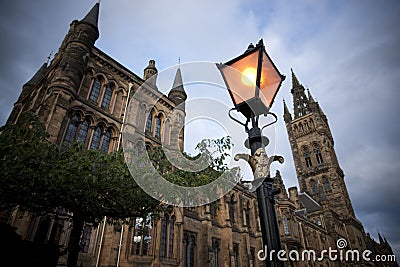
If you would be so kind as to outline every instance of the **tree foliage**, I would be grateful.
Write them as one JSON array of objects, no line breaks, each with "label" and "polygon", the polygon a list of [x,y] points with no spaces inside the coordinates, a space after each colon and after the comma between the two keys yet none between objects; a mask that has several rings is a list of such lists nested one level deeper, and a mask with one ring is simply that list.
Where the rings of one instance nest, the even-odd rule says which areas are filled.
[{"label": "tree foliage", "polygon": [[[57,145],[48,141],[48,135],[35,114],[26,112],[20,118],[16,124],[5,125],[0,128],[0,165],[2,172],[2,177],[0,181],[0,210],[6,210],[16,207],[38,214],[56,213],[58,216],[69,217],[73,222],[68,248],[69,252],[68,266],[75,266],[80,248],[79,241],[84,223],[98,224],[106,215],[109,220],[123,220],[128,222],[130,218],[139,217],[144,217],[149,213],[155,214],[165,208],[159,201],[146,194],[136,183],[132,177],[126,164],[121,150],[108,154],[95,150],[86,149],[82,143],[76,143]],[[186,186],[199,186],[210,182],[217,178],[227,168],[224,162],[228,155],[226,151],[230,149],[232,145],[229,138],[224,138],[217,140],[204,140],[196,147],[209,164],[207,168],[199,172],[186,172],[174,167],[166,158],[162,149],[158,147],[149,152],[150,159],[164,178],[175,184]],[[186,155],[187,159],[194,160],[200,156],[192,157]],[[143,167],[141,171],[145,173],[147,169]]]}]

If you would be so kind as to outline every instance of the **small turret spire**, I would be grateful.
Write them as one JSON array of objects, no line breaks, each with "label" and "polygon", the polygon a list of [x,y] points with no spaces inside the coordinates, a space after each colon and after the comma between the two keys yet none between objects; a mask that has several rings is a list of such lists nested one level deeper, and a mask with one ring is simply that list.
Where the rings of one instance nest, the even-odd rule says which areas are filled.
[{"label": "small turret spire", "polygon": [[99,10],[100,1],[98,1],[87,14],[81,21],[92,25],[97,29],[98,28],[98,24]]},{"label": "small turret spire", "polygon": [[286,104],[285,100],[283,100],[284,108],[284,121],[286,122],[290,122],[292,119],[291,115]]},{"label": "small turret spire", "polygon": [[176,105],[178,105],[185,101],[187,97],[187,95],[185,91],[183,86],[183,82],[182,77],[181,70],[180,66],[179,66],[176,72],[173,84],[168,96]]},{"label": "small turret spire", "polygon": [[309,103],[315,103],[315,101],[312,96],[309,89],[307,87],[308,99]]},{"label": "small turret spire", "polygon": [[180,67],[178,67],[174,80],[172,88],[172,90],[177,90],[185,92],[184,91],[182,77],[181,71]]},{"label": "small turret spire", "polygon": [[384,241],[379,231],[378,233],[379,243],[382,244],[384,243]]},{"label": "small turret spire", "polygon": [[292,68],[291,67],[292,81],[292,87],[294,88],[300,86],[301,86],[301,85],[298,80]]},{"label": "small turret spire", "polygon": [[294,118],[296,119],[310,113],[309,104],[308,99],[305,93],[305,89],[303,85],[299,82],[293,70],[294,69],[291,69],[292,77],[292,87],[291,92],[293,96],[294,112]]}]

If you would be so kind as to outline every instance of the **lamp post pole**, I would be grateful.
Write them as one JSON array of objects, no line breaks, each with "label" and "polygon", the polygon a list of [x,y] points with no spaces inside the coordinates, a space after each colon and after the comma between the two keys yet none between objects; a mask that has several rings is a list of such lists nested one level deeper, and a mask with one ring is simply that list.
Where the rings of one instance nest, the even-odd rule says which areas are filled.
[{"label": "lamp post pole", "polygon": [[[256,190],[258,204],[260,224],[261,228],[263,243],[264,244],[265,262],[266,266],[277,267],[284,266],[282,262],[277,259],[277,252],[281,250],[280,236],[275,207],[275,196],[281,190],[273,188],[273,180],[269,175],[263,178],[261,185]],[[252,128],[248,130],[249,144],[252,156],[254,156],[257,149],[263,147],[262,140],[261,130],[258,126],[258,121],[252,116],[251,120]],[[276,251],[270,259],[270,253],[271,250]]]},{"label": "lamp post pole", "polygon": [[[284,266],[282,261],[278,260],[277,254],[281,249],[280,236],[275,207],[275,195],[279,193],[279,189],[273,189],[273,180],[270,176],[269,170],[269,166],[271,162],[277,160],[282,163],[284,159],[275,155],[271,161],[266,154],[264,148],[268,144],[268,139],[261,134],[261,130],[258,125],[260,115],[267,116],[269,113],[275,117],[275,121],[263,127],[264,128],[276,122],[277,118],[275,114],[268,112],[271,106],[285,76],[280,74],[278,70],[266,52],[262,38],[256,46],[250,44],[247,50],[241,55],[231,60],[224,64],[216,64],[221,73],[235,107],[228,112],[231,119],[245,127],[248,137],[246,145],[251,151],[251,156],[244,154],[235,155],[235,160],[246,159],[253,169],[254,178],[253,185],[259,185],[256,189],[259,211],[259,216],[263,240],[266,266],[277,267]],[[244,124],[230,114],[231,110],[235,110],[242,113],[246,119]],[[251,123],[251,129],[247,128],[249,123]]]}]

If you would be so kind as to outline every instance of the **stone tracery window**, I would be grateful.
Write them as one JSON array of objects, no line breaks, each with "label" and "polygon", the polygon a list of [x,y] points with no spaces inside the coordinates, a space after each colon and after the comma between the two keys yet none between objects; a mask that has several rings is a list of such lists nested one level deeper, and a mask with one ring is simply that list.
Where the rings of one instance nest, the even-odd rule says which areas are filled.
[{"label": "stone tracery window", "polygon": [[307,169],[308,167],[312,167],[312,163],[311,158],[309,153],[304,153],[304,157]]},{"label": "stone tracery window", "polygon": [[81,125],[79,129],[78,138],[77,136],[77,141],[79,141],[85,143],[88,133],[90,123],[89,122],[87,118]]},{"label": "stone tracery window", "polygon": [[146,122],[146,126],[145,131],[147,132],[151,132],[153,120],[152,112],[150,112],[147,118]]},{"label": "stone tracery window", "polygon": [[282,221],[284,230],[284,234],[287,235],[291,234],[290,233],[288,222],[288,220],[286,216],[284,214],[282,217]]},{"label": "stone tracery window", "polygon": [[101,107],[109,109],[110,105],[113,91],[113,87],[112,84],[108,84],[106,87],[103,98]]},{"label": "stone tracery window", "polygon": [[101,151],[106,153],[108,152],[111,141],[111,130],[109,130],[111,129],[107,130],[103,138],[102,146],[101,147]]},{"label": "stone tracery window", "polygon": [[195,252],[196,242],[196,234],[194,233],[188,232],[184,232],[183,245],[183,267],[194,267]]},{"label": "stone tracery window", "polygon": [[324,176],[322,180],[323,185],[324,189],[326,192],[331,190],[331,188],[328,178]]},{"label": "stone tracery window", "polygon": [[102,130],[101,126],[97,126],[94,131],[93,134],[91,143],[90,148],[91,149],[99,149],[100,145]]},{"label": "stone tracery window", "polygon": [[314,151],[316,158],[318,164],[322,164],[323,162],[323,160],[320,148],[315,148]]},{"label": "stone tracery window", "polygon": [[67,129],[64,137],[64,141],[69,142],[70,142],[74,141],[78,125],[79,119],[80,118],[76,115],[74,115],[70,121],[67,127]]},{"label": "stone tracery window", "polygon": [[155,136],[156,138],[160,138],[161,136],[161,117],[160,115],[156,117],[155,120]]},{"label": "stone tracery window", "polygon": [[97,102],[97,101],[99,97],[102,83],[101,82],[98,78],[95,78],[95,79],[92,86],[90,94],[89,99],[95,102]]}]

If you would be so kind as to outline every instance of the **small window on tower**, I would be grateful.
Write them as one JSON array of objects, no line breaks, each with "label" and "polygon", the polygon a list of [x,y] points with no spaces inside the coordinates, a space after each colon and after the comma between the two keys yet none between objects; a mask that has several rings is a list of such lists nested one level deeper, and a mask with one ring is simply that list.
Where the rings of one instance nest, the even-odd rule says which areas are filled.
[{"label": "small window on tower", "polygon": [[309,153],[304,153],[304,155],[306,166],[307,168],[312,166],[312,163],[311,158]]},{"label": "small window on tower", "polygon": [[323,177],[323,181],[322,179],[324,188],[325,191],[330,191],[331,189],[330,183],[329,182],[327,178],[328,177]]},{"label": "small window on tower", "polygon": [[323,162],[322,153],[321,155],[321,150],[318,148],[317,147],[314,151],[315,155],[316,155],[316,159],[318,164],[322,164]]}]

